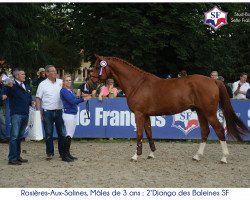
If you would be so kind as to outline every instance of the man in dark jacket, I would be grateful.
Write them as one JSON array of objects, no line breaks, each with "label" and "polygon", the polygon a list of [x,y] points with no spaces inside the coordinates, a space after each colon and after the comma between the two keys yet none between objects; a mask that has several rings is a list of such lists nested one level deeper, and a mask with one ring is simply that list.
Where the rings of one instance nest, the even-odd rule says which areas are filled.
[{"label": "man in dark jacket", "polygon": [[219,76],[218,75],[218,80],[219,80],[223,81],[224,84],[227,90],[227,92],[230,98],[233,98],[233,95],[231,87],[224,82],[224,78],[225,77]]},{"label": "man in dark jacket", "polygon": [[90,78],[88,76],[85,80],[85,82],[81,84],[78,88],[77,92],[76,96],[77,94],[77,98],[78,97],[84,96],[83,97],[89,96],[89,94],[93,95],[94,96],[96,92],[97,91],[93,88],[95,87],[94,85],[90,85],[89,82]]},{"label": "man in dark jacket", "polygon": [[39,69],[37,73],[37,77],[35,77],[32,81],[32,85],[36,87],[38,87],[41,82],[46,79],[45,69],[43,68],[39,68]]},{"label": "man in dark jacket", "polygon": [[14,70],[13,74],[15,79],[13,82],[10,82],[7,88],[7,96],[9,97],[10,103],[10,118],[11,123],[10,140],[9,147],[8,164],[11,165],[20,165],[25,162],[28,162],[28,160],[24,159],[20,156],[21,152],[21,140],[23,136],[28,123],[29,111],[29,106],[31,106],[32,102],[31,87],[28,85],[24,85],[25,79],[25,72],[22,70],[17,70],[19,69],[15,70]]},{"label": "man in dark jacket", "polygon": [[2,72],[0,72],[0,143],[8,143],[8,138],[6,134],[6,127],[5,116],[5,112],[3,106],[4,101],[7,99],[6,92],[6,88],[3,83],[3,79],[2,79],[5,74]]},{"label": "man in dark jacket", "polygon": [[248,89],[246,94],[246,98],[250,99],[250,89]]}]

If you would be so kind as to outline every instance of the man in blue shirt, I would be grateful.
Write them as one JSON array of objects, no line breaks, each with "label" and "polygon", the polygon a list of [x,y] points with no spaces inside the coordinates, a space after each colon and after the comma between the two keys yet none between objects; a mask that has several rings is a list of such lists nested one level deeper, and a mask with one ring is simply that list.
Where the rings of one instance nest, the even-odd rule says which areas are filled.
[{"label": "man in blue shirt", "polygon": [[29,106],[31,106],[32,102],[31,87],[28,85],[24,85],[25,79],[25,72],[22,70],[15,69],[13,73],[15,79],[14,82],[9,82],[9,84],[7,88],[7,96],[9,97],[10,103],[10,117],[11,125],[10,136],[8,162],[9,165],[20,165],[25,162],[28,162],[28,160],[24,159],[20,156],[21,152],[21,141],[28,123],[29,111]]}]

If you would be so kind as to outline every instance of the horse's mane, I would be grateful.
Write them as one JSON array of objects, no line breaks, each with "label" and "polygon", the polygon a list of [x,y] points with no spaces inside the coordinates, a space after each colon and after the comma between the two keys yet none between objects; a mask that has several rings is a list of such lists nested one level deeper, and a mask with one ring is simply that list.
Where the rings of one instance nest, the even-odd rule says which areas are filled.
[{"label": "horse's mane", "polygon": [[139,72],[144,74],[147,75],[156,77],[158,77],[154,75],[141,69],[126,61],[117,57],[104,57],[107,59],[113,59],[123,63],[131,67]]}]

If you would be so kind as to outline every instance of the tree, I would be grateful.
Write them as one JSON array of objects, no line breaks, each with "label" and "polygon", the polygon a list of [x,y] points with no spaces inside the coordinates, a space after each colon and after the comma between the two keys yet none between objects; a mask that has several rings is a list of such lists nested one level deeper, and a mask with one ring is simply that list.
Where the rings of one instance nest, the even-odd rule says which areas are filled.
[{"label": "tree", "polygon": [[40,21],[39,15],[42,11],[41,7],[37,4],[0,4],[0,40],[2,41],[0,47],[0,54],[2,54],[10,64],[11,67],[16,68],[24,68],[27,70],[32,69],[37,61],[39,56],[39,43],[41,35],[43,31]]},{"label": "tree", "polygon": [[170,3],[84,3],[58,3],[56,4],[0,4],[1,12],[0,18],[1,22],[0,37],[4,42],[0,49],[14,65],[25,66],[52,64],[64,68],[70,72],[79,66],[80,59],[79,50],[84,49],[85,59],[94,63],[95,59],[94,54],[119,57],[147,71],[163,77],[170,73],[174,77],[182,69],[186,69],[189,74],[200,73],[208,76],[212,70],[216,70],[229,81],[233,81],[238,78],[240,72],[245,71],[249,73],[250,50],[249,37],[250,23],[231,23],[235,12],[242,13],[249,11],[249,4],[239,3],[221,3],[216,5],[228,13],[228,24],[215,31],[208,26],[204,24],[204,13],[213,8],[214,4],[208,3],[188,3],[184,4]]},{"label": "tree", "polygon": [[70,31],[68,27],[63,25],[68,19],[56,12],[52,12],[49,8],[54,5],[40,4],[30,4],[26,3],[22,4],[14,3],[16,4],[0,4],[0,38],[2,42],[0,48],[0,55],[5,57],[7,61],[12,68],[23,68],[29,76],[33,76],[38,68],[43,67],[48,64],[52,64],[65,69],[70,72],[79,67],[79,55],[73,43],[70,43],[70,38],[66,38],[71,35],[69,33]]},{"label": "tree", "polygon": [[41,44],[41,50],[45,53],[46,63],[52,63],[56,66],[64,69],[68,72],[72,73],[75,69],[79,68],[81,58],[79,53],[80,49],[75,44],[73,39],[74,35],[71,21],[68,16],[68,13],[72,11],[69,8],[69,4],[46,4],[41,6],[44,10],[43,16],[44,22],[49,28],[51,30],[55,33],[51,36],[43,38],[43,44]]},{"label": "tree", "polygon": [[[76,44],[87,52],[88,59],[94,61],[93,53],[97,53],[109,56],[117,56],[123,58],[147,71],[160,75],[165,75],[170,73],[175,74],[182,69],[186,69],[191,73],[198,73],[207,75],[213,70],[217,70],[221,73],[228,79],[233,80],[238,72],[246,69],[245,65],[248,63],[249,53],[241,53],[249,50],[247,41],[241,46],[242,40],[249,41],[249,24],[229,24],[216,31],[203,24],[204,20],[204,13],[212,8],[214,4],[174,4],[165,3],[163,4],[145,3],[143,4],[70,4],[71,11],[69,15],[70,20],[73,21],[74,37]],[[250,5],[244,4],[219,4],[223,9],[231,14],[236,11],[241,12],[248,10]],[[243,66],[239,68],[235,68],[235,66]]]}]

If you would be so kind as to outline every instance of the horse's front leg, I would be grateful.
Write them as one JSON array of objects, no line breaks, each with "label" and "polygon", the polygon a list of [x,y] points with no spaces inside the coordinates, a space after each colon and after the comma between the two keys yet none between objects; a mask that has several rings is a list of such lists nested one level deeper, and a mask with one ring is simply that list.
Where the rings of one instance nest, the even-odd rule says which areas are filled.
[{"label": "horse's front leg", "polygon": [[156,150],[153,138],[152,137],[152,132],[151,125],[150,116],[146,116],[145,119],[145,121],[144,126],[147,137],[149,142],[149,147],[150,145],[151,152],[148,157],[148,159],[154,158],[154,151]]},{"label": "horse's front leg", "polygon": [[142,153],[142,142],[143,134],[143,130],[145,119],[145,118],[144,114],[139,112],[135,112],[135,119],[137,131],[136,130],[137,134],[137,150],[133,157],[130,159],[133,161],[137,161],[139,155],[140,156]]}]

